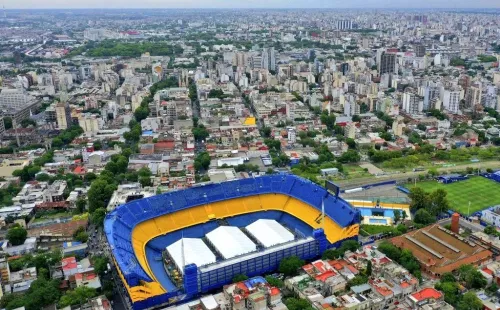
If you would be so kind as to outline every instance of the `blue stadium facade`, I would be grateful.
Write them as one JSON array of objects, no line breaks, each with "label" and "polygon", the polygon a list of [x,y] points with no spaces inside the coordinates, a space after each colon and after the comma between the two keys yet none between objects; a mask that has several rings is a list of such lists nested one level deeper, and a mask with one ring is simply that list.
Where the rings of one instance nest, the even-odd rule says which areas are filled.
[{"label": "blue stadium facade", "polygon": [[[296,255],[304,259],[312,259],[318,257],[326,248],[337,247],[344,241],[357,238],[361,213],[344,200],[329,193],[321,186],[296,176],[287,174],[279,174],[199,186],[184,190],[175,191],[131,202],[121,206],[107,214],[104,226],[105,233],[114,259],[114,263],[129,293],[134,309],[148,309],[188,300],[229,283],[235,274],[257,275],[276,270],[282,258]],[[220,268],[200,268],[192,264],[184,267],[182,288],[176,287],[166,273],[161,259],[164,248],[183,237],[193,237],[200,238],[218,226],[217,220],[209,220],[163,234],[158,219],[195,209],[197,207],[244,198],[267,197],[272,200],[274,196],[287,196],[313,208],[314,212],[299,213],[271,205],[262,207],[257,211],[246,211],[224,219],[231,225],[242,227],[260,218],[273,219],[294,230],[305,237],[289,247],[274,249],[267,249],[244,258],[222,264]],[[311,217],[318,218],[322,205],[324,201],[325,215],[339,230],[321,229],[321,225],[311,224]],[[140,228],[145,222],[154,223],[158,228],[147,230]],[[232,208],[240,208],[238,204],[231,204]],[[151,233],[151,238],[143,236]]]}]

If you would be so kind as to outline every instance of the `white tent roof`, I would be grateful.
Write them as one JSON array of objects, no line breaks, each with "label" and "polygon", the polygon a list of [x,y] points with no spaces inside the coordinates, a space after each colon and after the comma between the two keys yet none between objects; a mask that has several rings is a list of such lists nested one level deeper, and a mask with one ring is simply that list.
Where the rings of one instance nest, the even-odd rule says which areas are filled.
[{"label": "white tent roof", "polygon": [[294,239],[294,235],[288,230],[276,221],[268,219],[260,219],[246,227],[247,231],[259,241],[266,248],[271,246],[280,244],[295,240]]},{"label": "white tent roof", "polygon": [[[166,248],[169,254],[172,258],[179,269],[183,272],[183,267],[189,264],[195,264],[199,267],[216,262],[216,257],[208,247],[201,239],[191,238],[183,238],[172,244]],[[183,259],[182,250],[184,252],[184,259]]]},{"label": "white tent roof", "polygon": [[206,235],[207,239],[210,241],[223,257],[223,258],[227,259],[244,254],[251,252],[256,251],[256,245],[237,227],[224,226],[220,226]]}]

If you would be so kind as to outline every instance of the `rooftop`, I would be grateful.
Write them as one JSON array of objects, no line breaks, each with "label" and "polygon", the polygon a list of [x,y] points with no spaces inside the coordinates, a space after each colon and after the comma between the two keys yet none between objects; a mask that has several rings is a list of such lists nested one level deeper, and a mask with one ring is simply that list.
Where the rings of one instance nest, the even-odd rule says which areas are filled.
[{"label": "rooftop", "polygon": [[431,272],[438,275],[455,270],[462,264],[476,264],[492,256],[492,252],[477,244],[466,240],[450,231],[436,224],[391,239],[391,242],[398,247],[411,250],[417,259]]},{"label": "rooftop", "polygon": [[198,267],[216,262],[216,257],[208,247],[203,241],[202,239],[190,238],[183,238],[167,247],[167,251],[174,261],[176,265],[180,270],[181,274],[183,271],[183,267],[189,264],[196,264]]},{"label": "rooftop", "polygon": [[256,251],[256,246],[238,227],[224,226],[220,226],[206,235],[207,238],[214,246],[225,259],[228,259],[237,256]]},{"label": "rooftop", "polygon": [[274,245],[285,243],[294,240],[294,235],[288,230],[276,221],[267,219],[260,219],[247,226],[246,229],[255,239],[265,247],[270,247]]}]

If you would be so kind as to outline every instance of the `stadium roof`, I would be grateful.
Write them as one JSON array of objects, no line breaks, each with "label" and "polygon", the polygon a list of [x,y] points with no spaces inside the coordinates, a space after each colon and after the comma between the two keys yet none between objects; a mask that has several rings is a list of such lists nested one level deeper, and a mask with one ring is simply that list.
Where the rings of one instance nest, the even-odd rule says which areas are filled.
[{"label": "stadium roof", "polygon": [[[196,264],[198,267],[217,262],[216,261],[216,257],[208,247],[201,239],[191,238],[183,238],[172,244],[166,248],[169,254],[172,258],[179,269],[183,274],[183,267],[189,264]],[[184,251],[184,257],[183,259],[182,251]]]},{"label": "stadium roof", "polygon": [[265,248],[280,244],[295,240],[294,239],[294,235],[288,230],[280,224],[274,220],[266,219],[260,219],[246,227],[247,231],[259,241]]},{"label": "stadium roof", "polygon": [[206,235],[207,239],[210,241],[223,257],[224,259],[228,259],[237,256],[245,254],[251,252],[256,251],[256,246],[238,227],[224,226],[220,226]]}]

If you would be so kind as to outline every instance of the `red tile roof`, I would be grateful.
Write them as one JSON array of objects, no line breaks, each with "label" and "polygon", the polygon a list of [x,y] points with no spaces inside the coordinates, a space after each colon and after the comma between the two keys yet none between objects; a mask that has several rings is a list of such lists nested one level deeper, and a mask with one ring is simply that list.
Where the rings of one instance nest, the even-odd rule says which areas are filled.
[{"label": "red tile roof", "polygon": [[315,279],[319,281],[324,282],[329,278],[335,276],[336,274],[335,272],[330,270],[331,271],[327,271],[315,277]]},{"label": "red tile roof", "polygon": [[76,259],[75,257],[70,257],[66,258],[63,258],[61,262],[62,262],[62,268],[63,270],[67,270],[76,269],[77,268],[77,264]]},{"label": "red tile roof", "polygon": [[425,288],[420,291],[413,294],[411,295],[418,301],[420,301],[428,299],[438,299],[442,297],[442,294],[438,291],[433,288]]}]

